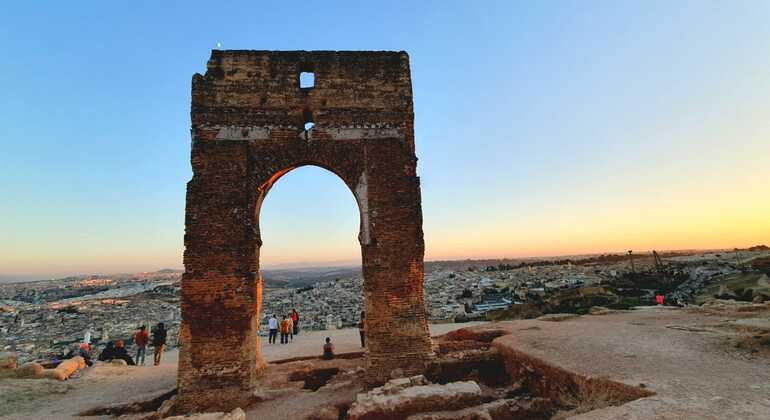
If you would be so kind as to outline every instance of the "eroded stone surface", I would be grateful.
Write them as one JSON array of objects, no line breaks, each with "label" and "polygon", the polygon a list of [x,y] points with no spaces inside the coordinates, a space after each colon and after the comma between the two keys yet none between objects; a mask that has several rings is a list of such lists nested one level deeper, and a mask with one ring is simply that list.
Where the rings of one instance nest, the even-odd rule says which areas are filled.
[{"label": "eroded stone surface", "polygon": [[[192,180],[188,183],[184,264],[181,299],[182,323],[178,384],[180,409],[229,409],[247,402],[264,365],[257,338],[262,296],[262,278],[259,271],[260,230],[259,217],[261,205],[273,184],[282,176],[298,166],[315,165],[335,173],[349,187],[360,209],[360,237],[364,282],[364,308],[367,314],[367,383],[383,383],[398,368],[407,376],[422,372],[432,355],[423,298],[424,247],[419,183],[414,146],[412,94],[408,54],[400,52],[213,51],[203,75],[192,77]],[[314,72],[316,84],[311,89],[299,87],[299,72]],[[305,131],[305,123],[315,124]]]},{"label": "eroded stone surface", "polygon": [[453,382],[444,385],[436,384],[412,386],[407,386],[409,379],[405,378],[391,381],[383,387],[376,388],[366,394],[359,394],[348,412],[349,420],[381,419],[402,419],[416,413],[464,408],[480,402],[482,395],[481,389],[477,383],[472,381]]},{"label": "eroded stone surface", "polygon": [[246,418],[245,412],[240,408],[236,408],[228,413],[220,412],[206,413],[194,414],[190,416],[177,416],[167,417],[166,420],[245,420]]}]

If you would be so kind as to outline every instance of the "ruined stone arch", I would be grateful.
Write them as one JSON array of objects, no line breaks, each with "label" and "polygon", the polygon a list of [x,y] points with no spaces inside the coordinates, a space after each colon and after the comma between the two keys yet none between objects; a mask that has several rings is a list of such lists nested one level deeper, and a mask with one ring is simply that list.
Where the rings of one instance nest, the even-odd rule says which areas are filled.
[{"label": "ruined stone arch", "polygon": [[[262,305],[262,280],[259,268],[260,231],[259,210],[272,184],[297,166],[316,165],[335,173],[350,188],[359,207],[364,299],[367,321],[366,380],[371,384],[383,383],[395,370],[408,374],[421,372],[432,357],[423,297],[423,260],[424,250],[419,179],[416,174],[411,87],[408,56],[402,52],[214,51],[209,61],[206,74],[193,76],[192,103],[192,177],[187,189],[185,248],[181,300],[182,318],[178,384],[180,409],[227,408],[247,402],[265,365],[257,335]],[[299,88],[299,71],[314,71],[314,87]],[[315,125],[309,132],[303,127],[309,117]]]},{"label": "ruined stone arch", "polygon": [[301,162],[278,171],[271,177],[257,187],[257,198],[255,220],[259,228],[260,224],[260,215],[263,204],[273,186],[277,183],[285,176],[297,169],[304,167],[310,166],[324,170],[332,174],[341,182],[346,186],[356,204],[359,215],[359,244],[361,241],[361,235],[360,233],[363,229],[362,220],[362,209],[361,200],[366,200],[365,194],[361,191],[357,189],[360,183],[353,184],[344,178],[334,170],[326,165],[315,162]]}]

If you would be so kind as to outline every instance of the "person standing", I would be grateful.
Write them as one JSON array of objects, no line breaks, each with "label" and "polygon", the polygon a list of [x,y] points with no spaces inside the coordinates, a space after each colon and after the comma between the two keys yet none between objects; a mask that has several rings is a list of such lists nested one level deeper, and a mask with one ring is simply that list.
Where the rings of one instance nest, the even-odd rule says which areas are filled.
[{"label": "person standing", "polygon": [[298,335],[299,327],[298,329],[299,321],[299,317],[298,313],[296,309],[293,309],[292,314],[291,312],[291,317],[293,324],[293,335]]},{"label": "person standing", "polygon": [[293,337],[294,325],[293,320],[291,316],[291,314],[289,314],[289,316],[287,318],[288,324],[289,322],[288,329],[289,338],[293,343]]},{"label": "person standing", "polygon": [[362,310],[360,317],[360,321],[358,325],[360,338],[361,346],[363,349],[365,346],[366,323],[365,315],[365,312],[363,311]]},{"label": "person standing", "polygon": [[164,323],[159,322],[153,332],[152,343],[154,350],[154,365],[157,366],[160,364],[162,356],[164,350],[166,345],[167,333]]},{"label": "person standing", "polygon": [[280,323],[281,340],[281,344],[286,344],[288,343],[288,339],[290,328],[290,323],[287,317],[284,316],[284,317]]},{"label": "person standing", "polygon": [[276,340],[278,329],[278,321],[275,314],[272,314],[268,321],[269,331],[269,341],[268,339],[269,344],[274,344]]},{"label": "person standing", "polygon": [[149,342],[149,334],[147,330],[146,331],[146,326],[143,325],[139,327],[138,332],[134,336],[134,341],[137,347],[136,359],[135,360],[137,364],[145,365],[146,348]]}]

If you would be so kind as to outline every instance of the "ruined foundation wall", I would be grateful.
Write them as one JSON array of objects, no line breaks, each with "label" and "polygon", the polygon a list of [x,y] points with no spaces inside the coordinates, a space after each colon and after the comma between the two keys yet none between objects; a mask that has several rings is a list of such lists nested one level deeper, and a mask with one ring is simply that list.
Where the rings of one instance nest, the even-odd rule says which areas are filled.
[{"label": "ruined foundation wall", "polygon": [[[364,303],[367,316],[367,379],[371,384],[381,383],[397,368],[407,374],[421,372],[432,356],[423,299],[423,241],[420,187],[414,150],[412,98],[408,56],[403,52],[321,52],[214,51],[209,61],[206,74],[193,76],[192,103],[192,180],[188,182],[182,308],[182,343],[178,380],[180,409],[227,408],[245,402],[264,366],[257,334],[261,314],[262,280],[259,271],[259,210],[272,185],[284,174],[301,165],[316,165],[334,172],[348,185],[358,204],[361,216],[360,233],[364,281]],[[311,88],[300,88],[299,73],[313,72],[316,84]],[[315,124],[311,130],[303,129],[307,122]]]}]

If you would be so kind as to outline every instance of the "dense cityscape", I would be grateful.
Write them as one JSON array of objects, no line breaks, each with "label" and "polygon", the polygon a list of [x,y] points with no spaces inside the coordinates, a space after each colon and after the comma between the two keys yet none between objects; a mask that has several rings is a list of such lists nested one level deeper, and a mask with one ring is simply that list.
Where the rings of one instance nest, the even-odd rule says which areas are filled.
[{"label": "dense cityscape", "polygon": [[[739,273],[767,273],[770,251],[765,247],[754,247],[750,249],[726,252],[666,254],[612,255],[557,260],[497,261],[453,261],[428,263],[425,278],[426,309],[430,322],[439,323],[489,319],[528,318],[555,312],[585,313],[590,307],[603,306],[621,309],[654,304],[656,295],[664,296],[668,305],[697,304],[696,297],[708,287]],[[48,360],[61,355],[87,338],[97,350],[111,340],[122,339],[130,343],[133,334],[140,325],[151,327],[163,321],[169,329],[169,343],[176,346],[180,320],[179,299],[181,271],[163,270],[159,272],[108,276],[101,275],[83,276],[47,281],[3,284],[0,289],[0,350],[17,352],[20,360]],[[363,280],[361,274],[318,281],[311,285],[271,287],[269,280],[265,289],[260,334],[267,335],[267,317],[274,313],[281,317],[296,309],[300,312],[300,328],[317,330],[355,327],[361,321]],[[750,300],[768,296],[741,290],[725,298]],[[719,294],[731,293],[722,287]]]}]

